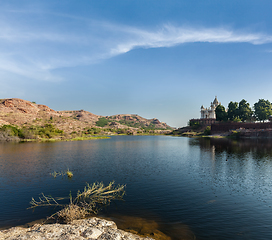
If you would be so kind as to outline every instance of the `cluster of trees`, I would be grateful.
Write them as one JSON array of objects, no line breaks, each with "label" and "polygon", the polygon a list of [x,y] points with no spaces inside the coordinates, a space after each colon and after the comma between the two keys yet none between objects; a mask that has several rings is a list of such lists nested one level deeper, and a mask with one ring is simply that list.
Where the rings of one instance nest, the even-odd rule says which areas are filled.
[{"label": "cluster of trees", "polygon": [[233,102],[231,101],[228,105],[228,107],[227,112],[223,105],[218,105],[215,110],[216,116],[216,120],[219,121],[243,121],[241,122],[250,121],[254,121],[256,120],[260,121],[264,121],[268,119],[272,114],[272,105],[268,100],[260,99],[259,100],[259,101],[254,104],[253,109],[252,110],[249,104],[246,100],[242,99],[239,103],[237,102]]}]

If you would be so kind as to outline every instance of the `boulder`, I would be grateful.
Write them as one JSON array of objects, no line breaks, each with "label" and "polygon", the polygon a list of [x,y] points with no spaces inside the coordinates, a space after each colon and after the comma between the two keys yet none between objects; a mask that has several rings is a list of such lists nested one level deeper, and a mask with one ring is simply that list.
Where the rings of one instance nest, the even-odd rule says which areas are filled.
[{"label": "boulder", "polygon": [[40,240],[44,239],[53,240],[73,240],[71,239],[80,240],[88,239],[91,240],[151,240],[152,238],[145,237],[141,237],[132,233],[126,232],[117,228],[116,224],[112,221],[107,220],[94,217],[92,218],[79,220],[75,220],[70,223],[66,224],[57,224],[59,223],[51,224],[36,224],[32,227],[28,228],[19,227],[15,227],[8,229],[0,231],[0,239],[7,240]]}]

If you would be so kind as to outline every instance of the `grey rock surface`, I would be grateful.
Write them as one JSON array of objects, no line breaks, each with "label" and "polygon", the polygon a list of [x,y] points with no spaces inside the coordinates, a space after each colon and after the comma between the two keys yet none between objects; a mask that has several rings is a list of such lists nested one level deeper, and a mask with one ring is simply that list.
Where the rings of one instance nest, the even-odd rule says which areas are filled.
[{"label": "grey rock surface", "polygon": [[15,227],[8,229],[0,231],[0,240],[44,240],[48,239],[53,240],[86,240],[84,239],[93,240],[151,240],[151,238],[143,238],[131,233],[126,232],[117,228],[116,224],[112,221],[107,220],[94,217],[92,218],[79,220],[75,220],[70,223],[66,224],[36,224],[32,227],[28,228],[19,227]]}]

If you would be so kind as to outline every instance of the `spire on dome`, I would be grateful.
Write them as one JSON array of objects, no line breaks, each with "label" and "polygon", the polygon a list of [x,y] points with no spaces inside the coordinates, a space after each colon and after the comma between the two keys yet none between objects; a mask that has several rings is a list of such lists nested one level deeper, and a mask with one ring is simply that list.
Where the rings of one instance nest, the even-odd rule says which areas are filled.
[{"label": "spire on dome", "polygon": [[213,102],[214,105],[219,105],[219,103],[217,99],[217,96],[215,96],[215,98]]}]

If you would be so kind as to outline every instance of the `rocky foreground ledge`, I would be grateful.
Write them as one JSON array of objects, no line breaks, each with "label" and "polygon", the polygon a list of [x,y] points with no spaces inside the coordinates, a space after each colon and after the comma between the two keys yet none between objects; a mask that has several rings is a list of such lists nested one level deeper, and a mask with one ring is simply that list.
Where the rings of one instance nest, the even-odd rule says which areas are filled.
[{"label": "rocky foreground ledge", "polygon": [[146,238],[140,237],[134,234],[126,232],[117,228],[117,226],[114,222],[94,217],[87,219],[79,220],[75,220],[68,224],[36,224],[32,227],[28,228],[19,227],[15,227],[5,230],[0,230],[0,239],[7,240],[43,240],[47,239],[52,240],[70,240],[74,239],[79,240],[83,240],[87,239],[92,240],[150,240],[153,238]]}]

